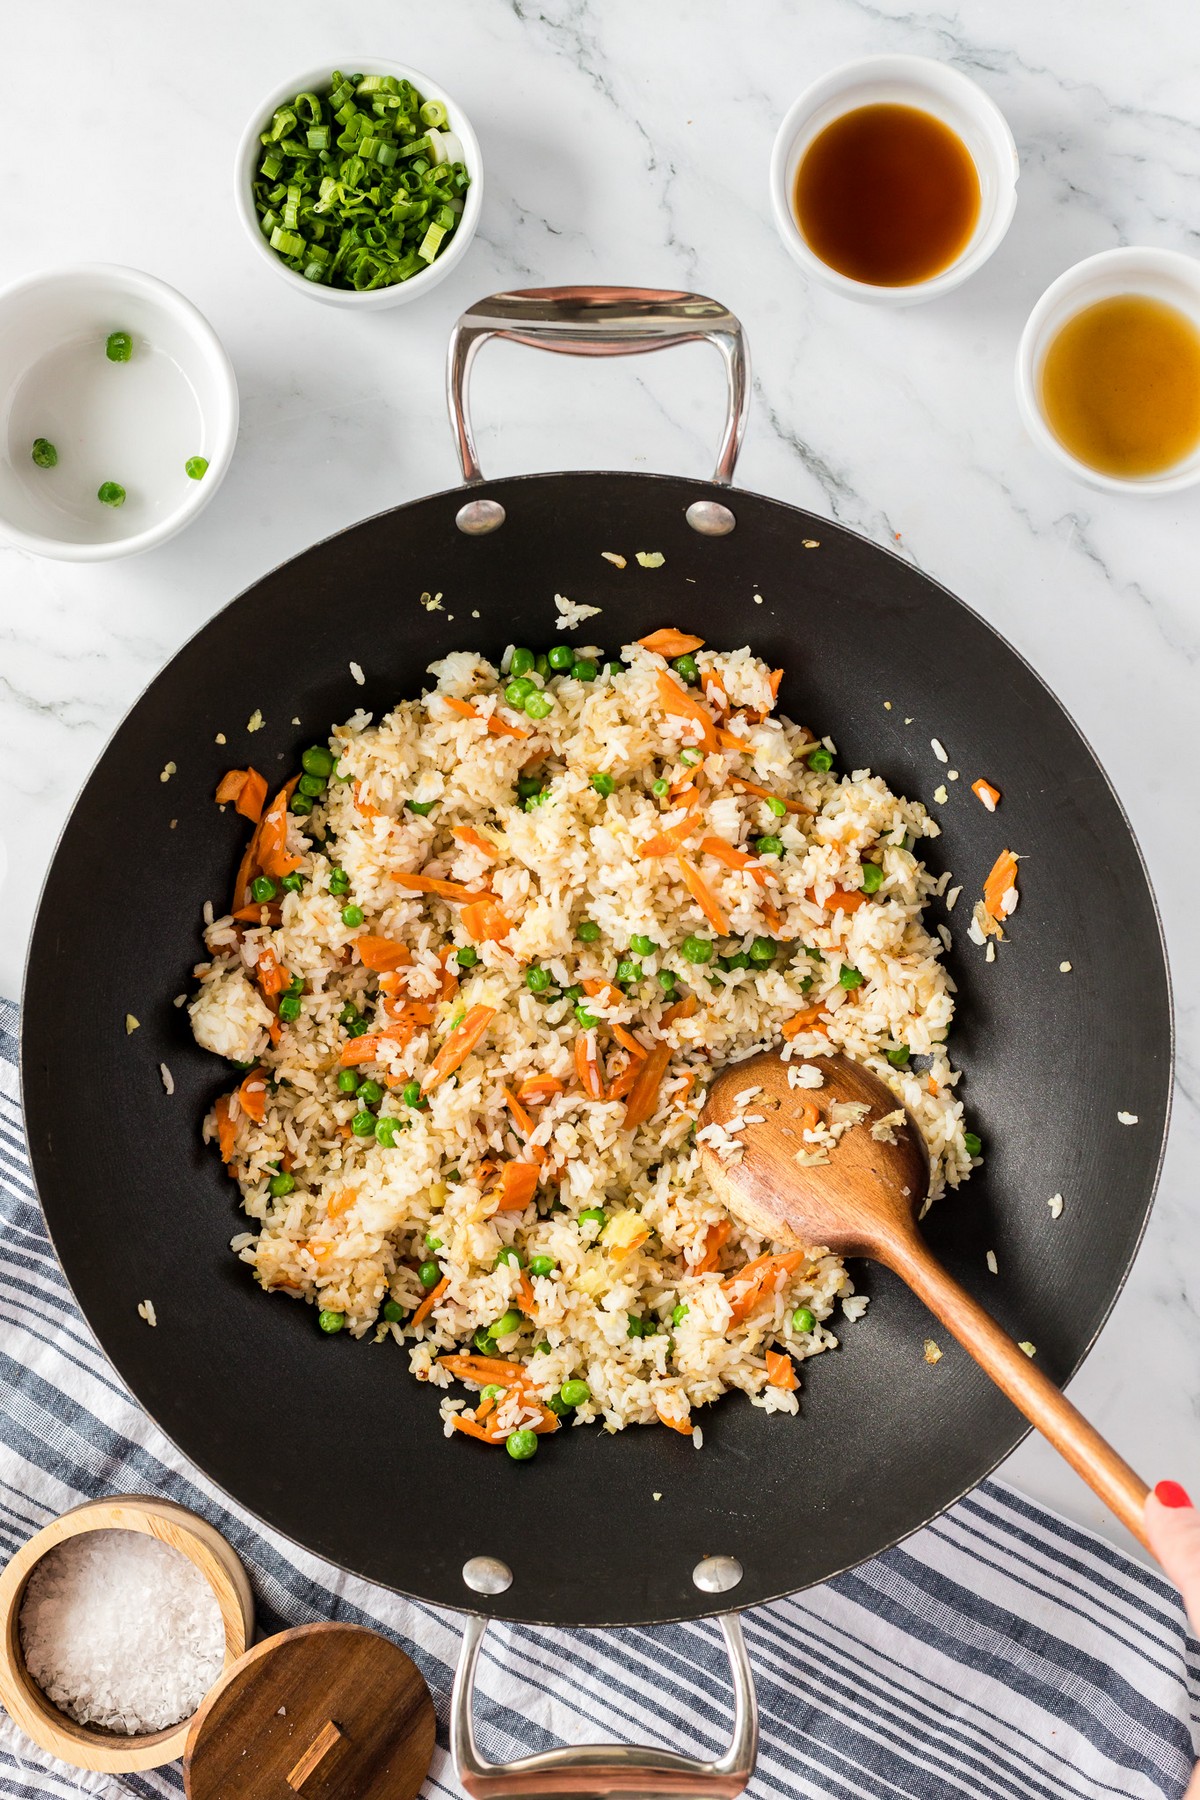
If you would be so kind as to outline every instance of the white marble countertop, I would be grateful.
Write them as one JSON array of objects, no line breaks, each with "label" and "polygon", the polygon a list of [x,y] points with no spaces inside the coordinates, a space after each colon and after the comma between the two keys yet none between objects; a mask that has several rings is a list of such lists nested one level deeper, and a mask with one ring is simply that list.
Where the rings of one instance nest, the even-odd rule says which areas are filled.
[{"label": "white marble countertop", "polygon": [[[1094,744],[1133,819],[1164,911],[1179,1018],[1179,1088],[1164,1179],[1143,1252],[1073,1395],[1149,1480],[1171,1474],[1200,1494],[1200,1346],[1193,1160],[1200,1151],[1200,1032],[1197,937],[1189,924],[1199,883],[1193,729],[1200,707],[1200,491],[1157,503],[1095,495],[1045,463],[1022,436],[1011,370],[1021,323],[1043,287],[1078,257],[1130,241],[1199,251],[1195,206],[1200,144],[1194,104],[1200,13],[1173,0],[1092,0],[1086,20],[1037,0],[914,11],[896,1],[689,0],[468,0],[421,11],[361,0],[347,45],[321,0],[294,0],[286,12],[213,0],[200,12],[135,0],[107,9],[69,1],[15,10],[6,24],[6,128],[0,222],[7,280],[65,261],[112,260],[146,268],[184,290],[209,317],[230,351],[242,391],[242,431],[230,478],[192,530],[142,559],[81,568],[0,549],[0,993],[17,994],[39,884],[76,791],[118,720],[169,655],[223,603],[285,556],[359,517],[458,480],[442,395],[446,333],[466,304],[503,286],[605,281],[700,289],[730,305],[747,325],[756,371],[753,416],[738,479],[899,547],[986,616],[1036,665]],[[253,259],[230,201],[232,150],[247,116],[268,88],[314,63],[374,52],[437,72],[468,110],[483,144],[488,184],[479,236],[462,266],[420,304],[353,319],[289,292]],[[777,120],[802,86],[838,61],[883,50],[940,56],[978,79],[1006,112],[1022,155],[1018,213],[1000,252],[967,287],[931,306],[893,313],[857,307],[804,284],[769,220],[765,169]],[[587,465],[708,474],[723,399],[718,364],[703,347],[599,369],[502,346],[482,361],[474,395],[482,461],[494,473]],[[1040,1444],[1026,1443],[1006,1471],[1022,1487],[1082,1521],[1119,1535],[1087,1490]]]}]

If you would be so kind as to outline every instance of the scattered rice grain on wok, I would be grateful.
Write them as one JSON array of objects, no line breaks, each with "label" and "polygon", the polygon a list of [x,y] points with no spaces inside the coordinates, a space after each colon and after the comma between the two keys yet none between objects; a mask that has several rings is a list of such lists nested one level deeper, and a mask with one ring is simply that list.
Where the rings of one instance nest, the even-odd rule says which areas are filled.
[{"label": "scattered rice grain on wok", "polygon": [[838,773],[828,746],[773,710],[779,677],[746,648],[721,654],[669,629],[624,648],[621,663],[538,673],[522,651],[501,670],[466,650],[430,666],[437,686],[376,720],[361,709],[304,757],[305,772],[272,799],[255,771],[230,771],[217,795],[254,821],[231,913],[210,922],[190,1015],[200,1045],[245,1067],[203,1126],[236,1178],[251,1226],[233,1245],[264,1287],[316,1305],[322,1329],[403,1343],[412,1374],[443,1389],[444,1424],[525,1456],[560,1423],[664,1424],[700,1439],[694,1413],[736,1387],[767,1412],[797,1412],[797,1363],[835,1344],[834,1308],[854,1320],[866,1306],[834,1255],[780,1255],[723,1211],[701,1173],[694,1129],[710,1069],[785,1040],[807,1097],[823,1111],[817,1072],[830,1047],[863,1059],[916,1117],[929,1147],[934,1198],[972,1167],[946,1044],[954,991],[922,913],[936,885],[915,850],[938,826],[869,771]]}]

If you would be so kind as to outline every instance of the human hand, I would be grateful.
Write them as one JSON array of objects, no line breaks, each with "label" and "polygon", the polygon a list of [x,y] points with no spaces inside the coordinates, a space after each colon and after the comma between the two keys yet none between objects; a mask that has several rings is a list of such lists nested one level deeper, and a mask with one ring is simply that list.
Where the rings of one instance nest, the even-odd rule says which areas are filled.
[{"label": "human hand", "polygon": [[[1150,1547],[1166,1573],[1179,1589],[1193,1629],[1200,1635],[1200,1516],[1186,1492],[1177,1482],[1161,1481],[1146,1501],[1145,1520]],[[1196,1767],[1183,1800],[1200,1800],[1200,1765]]]}]

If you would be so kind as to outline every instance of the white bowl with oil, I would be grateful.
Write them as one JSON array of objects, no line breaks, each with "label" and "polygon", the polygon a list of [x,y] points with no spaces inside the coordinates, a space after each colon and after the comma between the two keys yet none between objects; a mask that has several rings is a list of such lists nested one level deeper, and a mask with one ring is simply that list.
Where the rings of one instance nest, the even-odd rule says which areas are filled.
[{"label": "white bowl with oil", "polygon": [[[222,482],[233,454],[238,424],[238,392],[231,364],[215,332],[196,308],[172,287],[138,270],[102,264],[59,269],[18,283],[0,293],[0,532],[10,543],[39,555],[75,562],[106,560],[140,553],[170,539],[206,506]],[[133,340],[128,362],[111,361],[106,352],[108,336],[127,331]],[[46,439],[58,453],[54,467],[39,467],[31,453],[36,439]],[[98,489],[110,481],[125,489],[125,501],[115,508],[98,500]],[[199,457],[209,465],[200,479],[188,476],[186,464]]]}]

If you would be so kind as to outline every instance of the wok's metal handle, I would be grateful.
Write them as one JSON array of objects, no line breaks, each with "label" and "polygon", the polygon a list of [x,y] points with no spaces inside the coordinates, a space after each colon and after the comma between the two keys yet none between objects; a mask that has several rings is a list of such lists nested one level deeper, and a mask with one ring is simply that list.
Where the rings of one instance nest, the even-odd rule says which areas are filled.
[{"label": "wok's metal handle", "polygon": [[754,1684],[739,1619],[735,1613],[719,1617],[731,1665],[734,1699],[734,1723],[731,1744],[720,1758],[706,1763],[656,1748],[608,1744],[553,1750],[502,1765],[489,1761],[481,1755],[474,1733],[473,1698],[478,1657],[488,1620],[474,1615],[467,1619],[451,1702],[450,1747],[461,1785],[472,1800],[582,1800],[603,1800],[612,1795],[654,1795],[656,1800],[684,1800],[701,1795],[707,1800],[731,1800],[746,1787],[755,1766],[758,1735],[758,1710]]},{"label": "wok's metal handle", "polygon": [[640,354],[687,342],[710,341],[720,350],[725,363],[728,387],[727,415],[713,480],[723,486],[731,483],[747,420],[750,393],[748,350],[740,320],[718,302],[699,294],[654,289],[580,286],[502,292],[480,300],[459,318],[451,334],[447,370],[448,403],[464,480],[471,485],[483,481],[469,412],[468,381],[475,356],[485,341],[498,337],[540,349],[585,356]]}]

